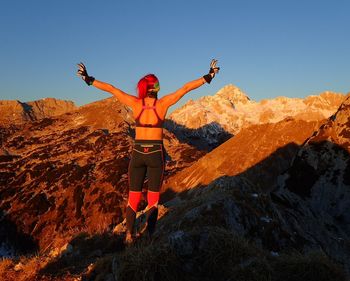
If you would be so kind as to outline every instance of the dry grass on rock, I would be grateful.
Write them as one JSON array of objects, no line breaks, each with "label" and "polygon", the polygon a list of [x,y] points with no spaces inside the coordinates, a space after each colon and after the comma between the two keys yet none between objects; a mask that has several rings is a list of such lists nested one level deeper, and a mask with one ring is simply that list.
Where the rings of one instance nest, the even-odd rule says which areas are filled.
[{"label": "dry grass on rock", "polygon": [[274,271],[274,277],[271,281],[277,281],[281,280],[288,281],[298,281],[302,280],[315,281],[345,281],[346,277],[344,271],[340,267],[340,266],[331,261],[327,256],[320,252],[313,252],[306,255],[302,255],[299,253],[295,253],[287,255],[283,255],[277,259],[272,263]]},{"label": "dry grass on rock", "polygon": [[136,244],[115,256],[111,266],[114,270],[114,275],[118,281],[129,280],[154,281],[160,280],[173,281],[177,280],[190,281],[198,280],[205,281],[213,280],[222,281],[232,280],[239,281],[324,281],[345,281],[346,277],[343,270],[322,253],[318,252],[305,255],[295,253],[272,257],[270,253],[259,249],[243,238],[237,236],[224,228],[216,227],[207,227],[201,229],[197,228],[190,232],[178,231],[176,242],[169,240],[154,241],[150,243],[142,242]]}]

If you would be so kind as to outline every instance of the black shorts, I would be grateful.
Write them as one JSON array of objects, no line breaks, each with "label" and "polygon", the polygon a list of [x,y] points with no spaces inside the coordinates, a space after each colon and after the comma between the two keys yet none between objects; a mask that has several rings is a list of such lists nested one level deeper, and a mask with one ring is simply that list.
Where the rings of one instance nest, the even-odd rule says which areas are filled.
[{"label": "black shorts", "polygon": [[148,190],[156,192],[160,191],[161,186],[162,184],[165,166],[165,153],[163,143],[161,140],[135,140],[135,142],[131,158],[129,165],[129,169],[128,173],[129,177],[129,191],[141,191],[147,174],[148,180]]}]

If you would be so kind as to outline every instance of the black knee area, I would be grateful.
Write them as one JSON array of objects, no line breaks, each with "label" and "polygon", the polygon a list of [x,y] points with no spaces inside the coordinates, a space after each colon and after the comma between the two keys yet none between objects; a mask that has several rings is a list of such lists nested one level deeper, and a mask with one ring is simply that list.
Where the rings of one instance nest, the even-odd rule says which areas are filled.
[{"label": "black knee area", "polygon": [[126,211],[126,226],[127,230],[131,233],[133,233],[133,227],[136,217],[136,212],[129,206],[127,206]]},{"label": "black knee area", "polygon": [[157,220],[158,216],[158,208],[152,208],[148,211],[150,212],[147,221],[147,229],[150,236],[152,236],[155,230]]}]

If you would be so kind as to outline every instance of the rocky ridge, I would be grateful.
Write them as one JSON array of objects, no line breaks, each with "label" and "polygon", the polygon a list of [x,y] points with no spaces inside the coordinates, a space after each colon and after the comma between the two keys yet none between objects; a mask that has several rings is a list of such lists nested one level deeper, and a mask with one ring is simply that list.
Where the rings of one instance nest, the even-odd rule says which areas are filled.
[{"label": "rocky ridge", "polygon": [[[350,94],[346,99],[337,112],[323,124],[319,130],[312,136],[308,140],[299,151],[289,169],[279,177],[277,188],[273,195],[277,203],[298,206],[299,210],[295,209],[294,214],[304,214],[298,218],[300,223],[305,225],[305,230],[310,236],[314,243],[320,245],[325,252],[344,264],[350,273],[350,266],[349,262],[350,254],[350,187]],[[287,209],[281,214],[290,225],[294,222],[290,216],[286,216]]]},{"label": "rocky ridge", "polygon": [[300,120],[289,119],[274,123],[258,125],[253,125],[242,130],[236,135],[218,147],[213,150],[191,165],[180,172],[168,178],[164,185],[167,188],[179,192],[199,186],[204,186],[222,176],[234,176],[242,173],[249,174],[249,178],[263,190],[270,190],[274,187],[277,176],[288,168],[294,156],[305,141],[311,135],[320,127],[322,121],[306,121]]}]

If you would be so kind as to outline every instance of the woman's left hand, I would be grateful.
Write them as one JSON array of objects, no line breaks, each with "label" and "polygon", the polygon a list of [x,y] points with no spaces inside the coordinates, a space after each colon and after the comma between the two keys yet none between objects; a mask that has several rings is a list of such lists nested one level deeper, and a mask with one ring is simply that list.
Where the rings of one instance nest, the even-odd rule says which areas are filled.
[{"label": "woman's left hand", "polygon": [[214,59],[211,61],[209,73],[212,75],[213,78],[217,72],[218,73],[220,69],[220,67],[217,67],[217,60]]}]

